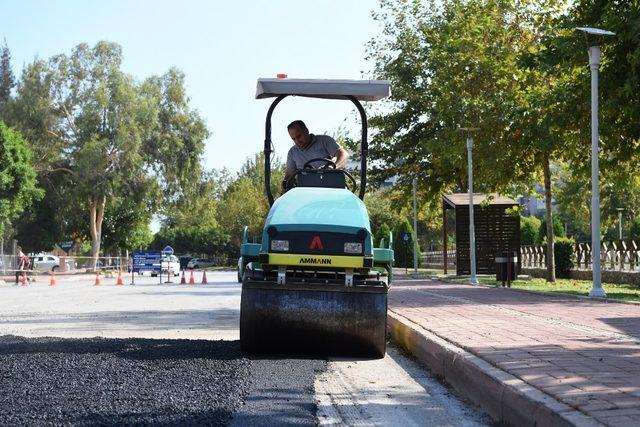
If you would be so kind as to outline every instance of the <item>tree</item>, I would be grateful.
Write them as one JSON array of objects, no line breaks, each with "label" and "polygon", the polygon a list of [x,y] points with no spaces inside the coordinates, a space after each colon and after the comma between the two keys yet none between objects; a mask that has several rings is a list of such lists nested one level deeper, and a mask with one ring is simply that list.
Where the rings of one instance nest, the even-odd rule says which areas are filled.
[{"label": "tree", "polygon": [[385,223],[374,230],[373,241],[374,247],[380,247],[381,242],[384,240],[384,247],[389,247],[389,242],[390,230],[389,226]]},{"label": "tree", "polygon": [[[565,237],[564,232],[563,226],[559,219],[553,216],[553,235],[556,237]],[[536,237],[536,243],[541,244],[547,241],[547,226],[541,226],[538,230],[538,234]],[[549,216],[544,215],[547,217]]]},{"label": "tree", "polygon": [[11,92],[15,84],[15,80],[10,62],[11,58],[10,52],[5,39],[4,46],[0,46],[0,120],[4,119],[2,115],[4,107],[11,99]]},{"label": "tree", "polygon": [[[139,208],[138,215],[127,215],[131,220],[147,215],[148,208],[156,206],[161,195],[168,200],[176,198],[200,172],[199,162],[208,132],[201,118],[190,108],[184,87],[184,75],[174,68],[162,76],[153,76],[140,83],[120,70],[123,50],[116,44],[101,41],[92,48],[85,44],[78,45],[69,56],[60,53],[47,61],[36,60],[25,68],[10,114],[17,126],[30,136],[36,155],[36,165],[41,174],[68,173],[72,180],[71,201],[83,207],[91,243],[91,254],[96,260],[102,243],[104,218],[109,204],[121,196],[144,202],[127,206]],[[138,233],[139,229],[133,226],[119,228],[124,232]]]},{"label": "tree", "polygon": [[8,127],[0,120],[0,236],[4,236],[5,228],[25,210],[29,208],[34,201],[42,197],[43,193],[37,186],[36,174],[31,163],[31,153],[27,141],[16,131]]},{"label": "tree", "polygon": [[539,232],[540,227],[541,229],[541,222],[538,218],[534,217],[521,217],[520,222],[521,245],[533,245],[537,243]]},{"label": "tree", "polygon": [[[395,263],[394,265],[398,267],[408,267],[413,266],[414,243],[413,242],[414,236],[412,227],[407,219],[404,219],[395,224],[393,232],[393,238],[394,240],[393,244]],[[402,233],[409,233],[412,237],[408,243],[405,243],[402,238]],[[418,261],[420,264],[420,257],[418,257]]]},{"label": "tree", "polygon": [[[376,171],[380,180],[397,174],[405,187],[416,175],[422,192],[429,197],[437,197],[444,191],[467,191],[465,136],[457,130],[464,127],[480,128],[474,135],[476,161],[473,172],[477,191],[513,193],[528,187],[540,176],[544,177],[549,227],[551,232],[551,161],[568,147],[561,121],[571,104],[565,101],[570,84],[561,84],[567,73],[549,63],[545,41],[556,36],[559,26],[556,20],[563,10],[563,2],[554,0],[508,1],[504,0],[482,1],[478,0],[430,2],[390,0],[381,2],[383,12],[375,17],[383,24],[382,36],[370,42],[369,56],[375,63],[374,76],[391,80],[393,88],[390,111],[374,116],[370,122],[380,130],[372,142],[372,154],[384,166]],[[548,280],[554,281],[553,256],[549,256]],[[553,247],[553,237],[550,232],[549,245]]]}]

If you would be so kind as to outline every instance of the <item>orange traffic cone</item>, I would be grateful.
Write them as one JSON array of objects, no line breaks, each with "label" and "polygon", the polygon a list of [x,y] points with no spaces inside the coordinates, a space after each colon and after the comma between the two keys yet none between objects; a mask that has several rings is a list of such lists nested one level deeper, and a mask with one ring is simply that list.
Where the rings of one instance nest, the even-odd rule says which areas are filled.
[{"label": "orange traffic cone", "polygon": [[208,284],[206,275],[206,271],[203,271],[203,275],[201,284]]},{"label": "orange traffic cone", "polygon": [[180,284],[186,284],[185,272],[183,269],[182,274],[182,275],[181,279]]},{"label": "orange traffic cone", "polygon": [[191,270],[191,276],[190,274],[189,284],[193,285],[194,284],[195,284],[194,276],[193,274],[193,270]]},{"label": "orange traffic cone", "polygon": [[122,274],[122,272],[120,271],[118,271],[118,276],[116,285],[121,286],[123,285]]},{"label": "orange traffic cone", "polygon": [[21,284],[23,285],[21,286],[27,286],[27,279],[26,272],[23,272]]},{"label": "orange traffic cone", "polygon": [[97,273],[96,271],[96,277],[95,281],[94,286],[98,286],[101,285],[100,274],[99,270]]},{"label": "orange traffic cone", "polygon": [[56,285],[55,272],[56,271],[51,271],[50,276],[50,282],[49,286],[54,286]]}]

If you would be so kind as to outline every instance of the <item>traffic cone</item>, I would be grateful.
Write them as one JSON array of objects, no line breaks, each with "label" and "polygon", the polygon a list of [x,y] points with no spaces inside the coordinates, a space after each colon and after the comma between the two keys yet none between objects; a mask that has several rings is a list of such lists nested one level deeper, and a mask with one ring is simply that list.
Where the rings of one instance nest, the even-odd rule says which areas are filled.
[{"label": "traffic cone", "polygon": [[191,270],[191,276],[190,274],[189,284],[191,285],[195,284],[194,276],[193,274],[193,270]]},{"label": "traffic cone", "polygon": [[100,274],[99,270],[97,273],[96,271],[96,277],[95,281],[94,286],[98,286],[101,285]]},{"label": "traffic cone", "polygon": [[27,286],[27,279],[26,272],[23,272],[21,284],[23,285],[21,286]]},{"label": "traffic cone", "polygon": [[116,285],[120,286],[123,285],[122,274],[122,272],[120,271],[118,271],[118,276]]},{"label": "traffic cone", "polygon": [[52,287],[56,285],[55,272],[56,271],[51,271],[50,276],[50,282],[49,286],[53,286]]},{"label": "traffic cone", "polygon": [[206,271],[203,271],[203,275],[201,284],[208,284],[206,275]]},{"label": "traffic cone", "polygon": [[186,284],[185,272],[183,269],[182,274],[182,275],[181,279],[180,284]]}]

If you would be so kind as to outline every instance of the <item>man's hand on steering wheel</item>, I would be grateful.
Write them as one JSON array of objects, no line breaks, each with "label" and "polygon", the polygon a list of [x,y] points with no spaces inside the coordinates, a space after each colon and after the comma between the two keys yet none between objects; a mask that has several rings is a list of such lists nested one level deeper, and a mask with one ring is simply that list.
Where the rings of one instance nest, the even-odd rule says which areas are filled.
[{"label": "man's hand on steering wheel", "polygon": [[[303,169],[336,169],[336,163],[334,162],[330,159],[324,158],[315,158],[308,161],[303,165]],[[324,164],[317,168],[314,168],[311,164],[315,162],[324,162]]]}]

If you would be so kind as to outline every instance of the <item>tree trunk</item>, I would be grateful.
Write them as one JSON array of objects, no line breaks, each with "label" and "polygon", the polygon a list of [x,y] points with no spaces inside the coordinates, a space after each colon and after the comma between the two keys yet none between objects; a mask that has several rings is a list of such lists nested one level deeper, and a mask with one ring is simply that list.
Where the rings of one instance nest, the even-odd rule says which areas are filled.
[{"label": "tree trunk", "polygon": [[545,152],[543,161],[544,173],[545,204],[546,214],[546,231],[547,241],[546,256],[547,276],[546,278],[547,282],[555,282],[555,270],[554,247],[554,239],[553,222],[552,205],[551,182],[551,175],[549,154]]},{"label": "tree trunk", "polygon": [[89,196],[88,203],[89,201],[89,213],[90,219],[89,223],[91,240],[92,242],[91,247],[92,267],[95,272],[97,264],[101,243],[101,231],[104,215],[104,211],[106,203],[106,196]]}]

